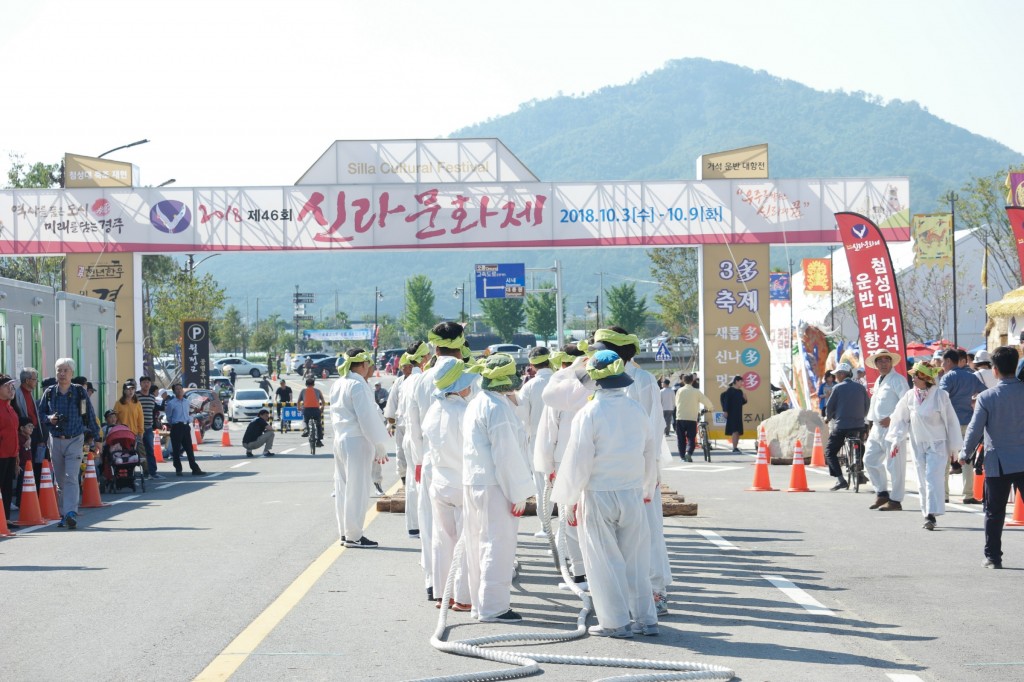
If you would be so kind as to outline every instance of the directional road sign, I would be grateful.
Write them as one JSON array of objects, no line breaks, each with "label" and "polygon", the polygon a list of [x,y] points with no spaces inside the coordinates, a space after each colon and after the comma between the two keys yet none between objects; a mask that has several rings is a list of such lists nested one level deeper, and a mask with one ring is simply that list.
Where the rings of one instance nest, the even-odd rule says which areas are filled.
[{"label": "directional road sign", "polygon": [[476,295],[477,299],[494,298],[525,298],[525,264],[519,263],[517,264],[476,264]]}]

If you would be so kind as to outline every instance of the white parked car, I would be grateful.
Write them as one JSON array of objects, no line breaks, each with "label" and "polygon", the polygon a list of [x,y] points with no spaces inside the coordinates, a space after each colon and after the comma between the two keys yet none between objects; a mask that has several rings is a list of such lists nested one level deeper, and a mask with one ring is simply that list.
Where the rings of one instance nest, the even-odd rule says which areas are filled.
[{"label": "white parked car", "polygon": [[268,373],[268,369],[267,365],[259,363],[253,363],[245,359],[236,357],[230,357],[217,360],[214,364],[216,371],[222,375],[227,375],[232,367],[238,375],[248,375],[255,378]]},{"label": "white parked car", "polygon": [[265,403],[271,402],[268,394],[261,389],[244,389],[236,391],[229,404],[228,418],[233,422],[241,420],[248,422],[258,416],[259,411],[265,407]]},{"label": "white parked car", "polygon": [[516,357],[526,350],[524,347],[514,344],[493,344],[487,347],[488,355],[498,353],[508,354]]}]

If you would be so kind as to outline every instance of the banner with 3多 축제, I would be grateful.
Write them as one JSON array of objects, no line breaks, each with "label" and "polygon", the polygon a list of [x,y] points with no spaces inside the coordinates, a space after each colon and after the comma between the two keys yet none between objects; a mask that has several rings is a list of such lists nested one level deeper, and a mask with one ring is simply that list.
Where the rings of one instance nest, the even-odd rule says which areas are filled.
[{"label": "banner with 3\u591a \ucd95\uc81c", "polygon": [[818,180],[718,180],[679,182],[557,183],[553,182],[320,185],[276,187],[45,189],[0,191],[0,253],[19,255],[68,253],[249,251],[274,250],[391,249],[628,246],[643,247],[704,244],[831,243],[839,240],[832,216],[837,211],[857,211],[872,216],[888,238],[905,242],[909,234],[909,181],[905,178]]},{"label": "banner with 3\u591a \ucd95\uc81c", "polygon": [[[883,349],[895,352],[901,359],[906,357],[900,302],[895,275],[886,241],[874,223],[864,216],[853,213],[837,213],[835,217],[840,230],[848,262],[860,336],[861,357],[865,359],[875,351]],[[865,364],[867,382],[870,390],[873,388],[878,372]],[[906,377],[908,369],[904,359],[894,364],[894,370]]]}]

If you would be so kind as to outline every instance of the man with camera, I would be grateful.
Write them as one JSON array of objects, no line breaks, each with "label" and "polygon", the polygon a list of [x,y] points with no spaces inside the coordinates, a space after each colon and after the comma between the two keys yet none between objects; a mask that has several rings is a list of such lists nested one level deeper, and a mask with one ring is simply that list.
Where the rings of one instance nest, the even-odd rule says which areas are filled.
[{"label": "man with camera", "polygon": [[84,445],[97,437],[95,430],[97,422],[93,408],[85,389],[70,382],[76,368],[73,358],[60,358],[55,363],[57,383],[45,391],[39,405],[39,412],[47,422],[48,443],[57,484],[60,494],[59,498],[61,519],[58,526],[76,529],[80,491],[78,477]]}]

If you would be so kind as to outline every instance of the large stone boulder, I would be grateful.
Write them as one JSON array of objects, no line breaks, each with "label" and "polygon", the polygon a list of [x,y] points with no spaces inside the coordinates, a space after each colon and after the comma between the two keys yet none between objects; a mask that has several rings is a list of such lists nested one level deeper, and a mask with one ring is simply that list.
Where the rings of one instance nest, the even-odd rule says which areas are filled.
[{"label": "large stone boulder", "polygon": [[805,463],[810,463],[814,439],[815,429],[820,429],[823,444],[827,440],[828,430],[820,413],[816,411],[791,409],[765,420],[762,424],[765,430],[769,459],[772,464],[792,464],[793,452],[797,438],[802,442]]}]

